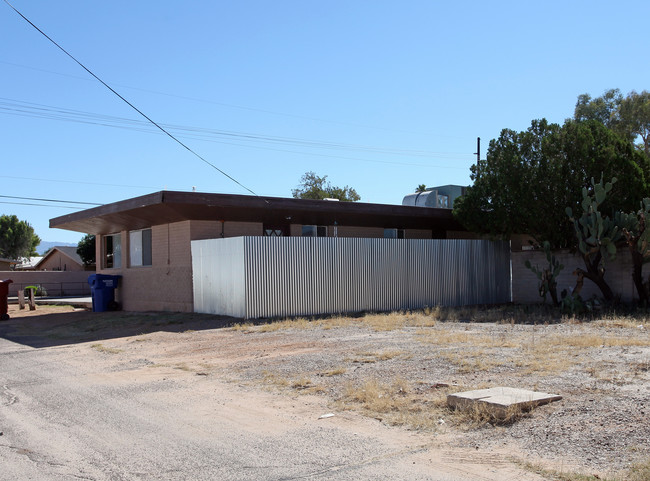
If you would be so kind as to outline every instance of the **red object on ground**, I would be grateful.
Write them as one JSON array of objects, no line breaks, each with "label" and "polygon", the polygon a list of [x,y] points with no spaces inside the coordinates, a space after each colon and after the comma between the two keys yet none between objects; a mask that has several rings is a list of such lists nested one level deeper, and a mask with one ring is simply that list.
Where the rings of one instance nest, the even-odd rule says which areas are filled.
[{"label": "red object on ground", "polygon": [[10,279],[6,279],[4,280],[0,280],[0,320],[5,320],[9,319],[8,310],[8,300],[9,284],[14,282]]}]

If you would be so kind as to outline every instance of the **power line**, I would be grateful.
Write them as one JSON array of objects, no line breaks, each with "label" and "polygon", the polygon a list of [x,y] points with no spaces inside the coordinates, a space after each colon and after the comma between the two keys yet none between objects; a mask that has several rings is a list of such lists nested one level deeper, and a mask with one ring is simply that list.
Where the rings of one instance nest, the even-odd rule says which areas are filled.
[{"label": "power line", "polygon": [[27,197],[23,197],[4,195],[0,195],[0,198],[6,198],[24,200],[28,200],[48,202],[78,204],[100,206],[104,204],[86,202],[76,201],[72,201],[52,199],[38,198]]},{"label": "power line", "polygon": [[[212,104],[230,108],[263,113],[318,122],[343,125],[367,129],[412,134],[458,139],[464,139],[465,137],[437,134],[429,132],[419,132],[378,126],[374,126],[359,124],[337,120],[319,118],[288,113],[253,107],[232,104],[212,100],[174,94],[148,89],[130,86],[118,83],[113,83],[113,85],[128,89],[185,100],[189,100],[195,102]],[[14,63],[0,60],[0,63],[16,67],[38,71],[71,78],[87,81],[92,81],[84,77]]]},{"label": "power line", "polygon": [[116,184],[102,183],[82,181],[77,181],[57,179],[47,178],[36,178],[30,177],[14,176],[0,175],[0,178],[5,178],[19,180],[26,180],[47,182],[58,183],[65,183],[87,185],[92,185],[108,187],[132,188],[143,189],[158,189],[159,187],[146,186],[128,185]]},{"label": "power line", "polygon": [[241,183],[221,169],[204,158],[194,151],[188,146],[174,136],[136,107],[106,83],[61,46],[46,34],[19,11],[7,0],[2,0],[22,18],[53,44],[114,94],[134,110],[169,137],[206,164],[210,166],[232,181],[252,194],[259,197],[255,192]]},{"label": "power line", "polygon": [[45,204],[31,203],[16,202],[0,201],[0,204],[17,205],[31,206],[48,207],[58,208],[75,209],[80,209],[81,207],[70,206],[60,205]]},{"label": "power line", "polygon": [[[203,135],[254,142],[274,144],[288,144],[310,148],[320,148],[338,150],[356,150],[373,153],[421,157],[440,156],[466,159],[474,154],[454,152],[443,152],[372,146],[326,141],[274,136],[258,134],[161,123],[167,130],[184,132],[188,138],[203,139]],[[152,130],[140,128],[141,127],[148,127],[149,123],[138,120],[64,108],[4,98],[0,97],[0,111],[11,114],[40,118],[75,122],[113,127],[119,127],[125,125],[131,130],[148,132]]]}]

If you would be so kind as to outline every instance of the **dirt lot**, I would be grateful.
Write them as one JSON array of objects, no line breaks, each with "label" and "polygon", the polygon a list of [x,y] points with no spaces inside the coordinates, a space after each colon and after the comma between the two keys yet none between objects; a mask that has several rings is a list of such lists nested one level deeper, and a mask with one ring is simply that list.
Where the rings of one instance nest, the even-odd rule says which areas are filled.
[{"label": "dirt lot", "polygon": [[[103,383],[119,383],[170,378],[227,386],[248,398],[250,412],[268,409],[270,404],[301,419],[331,412],[333,424],[353,426],[371,436],[394,442],[416,435],[426,454],[413,457],[413,465],[425,475],[431,463],[461,475],[461,479],[650,479],[650,323],[644,318],[617,316],[583,322],[573,319],[555,323],[552,317],[513,308],[494,309],[489,311],[436,309],[420,312],[308,321],[304,319],[252,325],[212,316],[167,314],[90,313],[66,307],[39,307],[37,311],[18,311],[12,306],[12,321],[0,324],[0,337],[25,346],[50,350],[72,345],[82,353],[65,361],[80,370],[91,364]],[[495,386],[511,386],[563,395],[563,400],[538,408],[504,425],[478,413],[452,413],[444,403],[449,392]],[[257,419],[254,430],[274,429],[272,423],[264,427],[263,416]],[[402,479],[435,479],[407,475]],[[247,417],[246,411],[231,416]]]}]

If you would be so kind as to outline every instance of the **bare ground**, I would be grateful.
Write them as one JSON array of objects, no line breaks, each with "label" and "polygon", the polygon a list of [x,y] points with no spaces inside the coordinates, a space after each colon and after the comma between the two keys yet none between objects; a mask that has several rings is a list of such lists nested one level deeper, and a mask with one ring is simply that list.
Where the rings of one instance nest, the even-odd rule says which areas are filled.
[{"label": "bare ground", "polygon": [[[435,310],[423,312],[308,321],[303,319],[267,324],[235,324],[235,320],[192,314],[89,313],[65,307],[40,307],[35,311],[19,311],[11,305],[12,322],[0,323],[0,336],[33,347],[49,348],[76,343],[87,355],[68,360],[81,366],[89,362],[100,364],[104,382],[118,383],[135,377],[148,379],[172,375],[199,378],[247,393],[253,403],[251,410],[267,410],[272,395],[274,409],[292,409],[298,399],[312,417],[329,411],[335,415],[329,422],[354,424],[370,433],[399,440],[412,434],[428,447],[412,463],[443,463],[472,479],[505,479],[509,476],[536,479],[538,475],[551,479],[647,479],[650,474],[650,326],[645,319],[616,316],[584,322],[574,320],[538,325],[539,319],[521,313],[496,315],[495,322],[469,322],[475,314]],[[494,386],[509,386],[561,394],[563,400],[523,414],[511,423],[501,424],[479,415],[465,415],[447,410],[444,398],[450,392]],[[254,426],[254,430],[274,429],[272,424]],[[590,477],[573,476],[578,472]]]}]

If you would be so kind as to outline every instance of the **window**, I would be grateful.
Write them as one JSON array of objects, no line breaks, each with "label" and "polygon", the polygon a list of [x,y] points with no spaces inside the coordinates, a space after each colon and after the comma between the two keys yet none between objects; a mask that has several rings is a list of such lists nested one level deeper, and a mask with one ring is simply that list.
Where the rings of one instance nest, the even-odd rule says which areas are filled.
[{"label": "window", "polygon": [[130,267],[147,266],[152,266],[152,241],[151,228],[129,232],[129,253]]},{"label": "window", "polygon": [[327,237],[327,226],[303,225],[302,228],[302,236],[307,237]]},{"label": "window", "polygon": [[276,225],[272,225],[264,224],[263,229],[263,236],[276,237],[280,237],[288,235],[289,230],[289,226]]},{"label": "window", "polygon": [[121,268],[121,234],[103,235],[103,268],[109,269],[114,268]]},{"label": "window", "polygon": [[437,203],[439,208],[449,208],[449,196],[447,195],[438,195],[437,198]]},{"label": "window", "polygon": [[389,228],[385,228],[384,231],[384,238],[400,239],[404,239],[405,237],[405,233],[404,229]]}]

